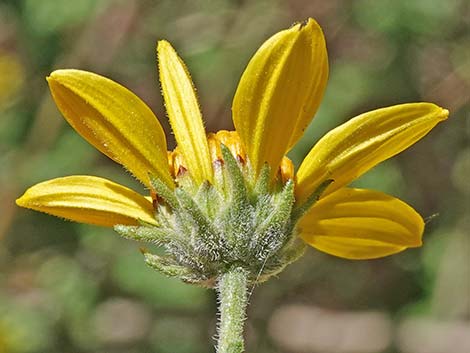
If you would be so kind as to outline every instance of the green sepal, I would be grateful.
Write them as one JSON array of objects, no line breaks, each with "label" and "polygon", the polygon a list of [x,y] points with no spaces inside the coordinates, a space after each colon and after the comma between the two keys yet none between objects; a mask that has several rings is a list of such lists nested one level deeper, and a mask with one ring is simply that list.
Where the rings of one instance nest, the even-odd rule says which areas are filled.
[{"label": "green sepal", "polygon": [[292,226],[290,221],[291,213],[295,198],[294,197],[294,184],[293,180],[289,180],[285,185],[282,191],[275,197],[275,201],[273,203],[274,207],[267,218],[261,219],[261,223],[256,229],[251,241],[253,249],[256,249],[255,253],[258,260],[263,260],[272,254],[277,253],[278,250],[283,247],[291,233]]},{"label": "green sepal", "polygon": [[298,206],[293,210],[291,218],[292,218],[293,223],[297,222],[314,204],[318,201],[322,194],[329,185],[335,181],[332,179],[327,179],[319,185],[315,191],[310,195],[304,203]]},{"label": "green sepal", "polygon": [[178,202],[172,190],[164,183],[153,175],[149,174],[150,182],[155,191],[159,197],[160,197],[175,211],[178,207]]},{"label": "green sepal", "polygon": [[280,259],[280,262],[284,264],[286,266],[294,262],[302,256],[303,256],[307,248],[307,247],[306,243],[301,240],[297,238],[293,238],[290,243],[286,247]]},{"label": "green sepal", "polygon": [[175,195],[178,200],[181,207],[184,210],[189,214],[191,218],[201,231],[202,230],[206,232],[209,231],[216,232],[212,228],[210,220],[201,210],[197,203],[193,199],[186,191],[178,187],[175,191]]},{"label": "green sepal", "polygon": [[293,205],[295,200],[294,191],[294,181],[290,178],[285,185],[281,193],[276,197],[277,199],[276,201],[277,209],[273,218],[273,221],[277,222],[284,223],[288,222],[290,218]]},{"label": "green sepal", "polygon": [[198,205],[193,199],[185,190],[179,188],[175,190],[175,194],[179,202],[181,207],[189,216],[193,224],[192,227],[196,226],[195,232],[196,231],[199,244],[197,251],[202,253],[212,261],[216,260],[221,256],[217,250],[220,246],[220,239],[211,221],[202,211]]},{"label": "green sepal", "polygon": [[171,238],[171,234],[168,234],[168,231],[164,231],[163,229],[156,227],[133,226],[121,225],[115,225],[114,230],[120,235],[125,238],[134,240],[139,241],[149,242],[157,244],[163,244],[168,242]]},{"label": "green sepal", "polygon": [[221,144],[221,150],[222,154],[225,164],[226,169],[230,182],[230,190],[229,194],[232,198],[232,202],[238,204],[245,204],[247,201],[247,190],[242,172],[236,160],[233,156],[229,149],[223,144]]},{"label": "green sepal", "polygon": [[225,164],[223,160],[219,159],[217,159],[212,163],[214,174],[214,179],[215,185],[218,191],[224,199],[228,197],[228,191],[226,186],[227,180],[224,164]]},{"label": "green sepal", "polygon": [[198,189],[198,185],[194,182],[194,180],[191,176],[191,175],[190,171],[186,171],[181,175],[177,175],[176,179],[179,187],[183,188],[192,194],[196,193]]},{"label": "green sepal", "polygon": [[209,219],[213,220],[220,209],[222,201],[222,198],[213,185],[212,185],[207,181],[201,185],[193,200],[198,204],[202,211],[206,214]]},{"label": "green sepal", "polygon": [[[152,223],[147,222],[141,219],[137,219],[138,222],[140,226],[145,227],[155,227],[156,225]],[[158,225],[157,226],[158,228]]]},{"label": "green sepal", "polygon": [[159,272],[170,277],[179,277],[177,278],[186,277],[192,273],[185,267],[174,264],[170,258],[166,256],[160,256],[147,252],[143,252],[145,263]]},{"label": "green sepal", "polygon": [[228,196],[227,207],[225,208],[219,222],[225,231],[225,238],[228,248],[226,252],[232,258],[244,257],[248,249],[243,245],[246,235],[252,232],[250,221],[252,219],[253,207],[249,202],[248,193],[243,174],[238,163],[230,151],[225,145],[221,144],[221,148],[226,174],[229,182],[227,196]]},{"label": "green sepal", "polygon": [[255,184],[254,190],[253,190],[255,195],[264,195],[268,194],[269,190],[270,182],[271,168],[266,162],[261,169],[260,173],[257,180]]}]

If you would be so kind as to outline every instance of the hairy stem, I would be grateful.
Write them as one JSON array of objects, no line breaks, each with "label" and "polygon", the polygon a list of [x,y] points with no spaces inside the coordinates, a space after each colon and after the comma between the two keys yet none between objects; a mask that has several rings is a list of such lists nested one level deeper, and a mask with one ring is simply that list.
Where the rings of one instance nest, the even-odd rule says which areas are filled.
[{"label": "hairy stem", "polygon": [[218,327],[217,353],[240,353],[244,352],[244,348],[243,329],[246,316],[247,296],[247,274],[245,270],[239,267],[235,267],[224,274],[218,279],[217,289],[219,304],[220,321]]}]

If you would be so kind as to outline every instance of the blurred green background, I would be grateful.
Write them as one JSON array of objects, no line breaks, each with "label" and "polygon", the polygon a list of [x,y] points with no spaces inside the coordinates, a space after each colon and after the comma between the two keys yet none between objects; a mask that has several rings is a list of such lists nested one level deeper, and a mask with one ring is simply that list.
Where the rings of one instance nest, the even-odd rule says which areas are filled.
[{"label": "blurred green background", "polygon": [[14,201],[29,185],[51,178],[75,174],[87,174],[107,177],[144,193],[144,189],[119,167],[86,143],[61,117],[50,97],[44,77],[56,68],[80,68],[106,75],[132,89],[151,106],[171,137],[160,97],[155,60],[155,42],[163,38],[172,42],[187,63],[197,86],[208,132],[232,128],[230,106],[237,82],[249,58],[267,37],[299,20],[314,16],[322,26],[327,40],[330,62],[330,77],[326,95],[319,112],[302,140],[290,154],[296,165],[321,135],[356,114],[383,106],[414,101],[431,101],[451,110],[450,119],[436,127],[426,138],[396,158],[381,164],[355,184],[384,191],[408,201],[428,220],[423,247],[381,260],[357,262],[337,259],[311,249],[306,256],[275,278],[253,290],[247,324],[247,352],[275,352],[362,353],[389,352],[418,353],[470,353],[470,112],[470,6],[468,0],[371,0],[259,1],[41,0],[0,0],[0,353],[137,352],[194,353],[212,351],[216,315],[215,293],[162,277],[145,266],[137,243],[121,239],[111,230],[72,223],[16,207]]}]

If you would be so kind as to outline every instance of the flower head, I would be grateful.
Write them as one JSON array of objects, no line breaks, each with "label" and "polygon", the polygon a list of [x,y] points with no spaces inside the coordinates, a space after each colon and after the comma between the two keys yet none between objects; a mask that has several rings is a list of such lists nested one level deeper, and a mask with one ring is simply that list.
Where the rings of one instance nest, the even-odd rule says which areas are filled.
[{"label": "flower head", "polygon": [[235,265],[245,268],[251,280],[267,278],[300,256],[307,244],[332,255],[352,259],[367,259],[385,256],[421,245],[424,223],[420,215],[404,202],[380,192],[346,187],[349,183],[380,162],[397,154],[417,141],[448,116],[448,111],[430,103],[414,103],[398,105],[361,114],[329,132],[311,149],[296,173],[286,154],[298,141],[318,109],[328,79],[328,64],[325,40],[321,28],[313,19],[273,35],[265,42],[250,61],[242,76],[234,98],[232,110],[235,130],[206,134],[193,83],[183,62],[168,42],[160,41],[157,47],[159,73],[166,109],[177,143],[176,149],[168,153],[164,132],[153,112],[134,94],[119,84],[93,73],[76,70],[57,70],[48,79],[52,95],[59,109],[74,129],[99,150],[122,165],[149,189],[150,196],[144,196],[106,179],[90,176],[72,176],[50,180],[31,187],[16,203],[20,206],[81,222],[113,227],[123,236],[162,245],[167,251],[166,257],[145,253],[146,261],[158,270],[186,281],[211,285],[214,278]]}]

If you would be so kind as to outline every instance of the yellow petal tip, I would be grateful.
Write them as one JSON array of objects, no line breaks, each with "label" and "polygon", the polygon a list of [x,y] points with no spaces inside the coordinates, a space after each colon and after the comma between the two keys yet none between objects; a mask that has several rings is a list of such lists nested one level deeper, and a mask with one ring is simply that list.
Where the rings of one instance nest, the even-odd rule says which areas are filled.
[{"label": "yellow petal tip", "polygon": [[165,50],[172,49],[172,47],[170,43],[166,40],[159,40],[157,43],[157,53],[161,54],[160,53]]},{"label": "yellow petal tip", "polygon": [[438,116],[440,120],[446,120],[448,118],[449,114],[449,110],[445,109],[446,108],[441,108],[441,110]]},{"label": "yellow petal tip", "polygon": [[53,80],[59,77],[60,76],[65,72],[69,71],[71,70],[65,69],[57,69],[59,70],[55,70],[49,74],[50,75],[45,78],[49,81],[49,80]]},{"label": "yellow petal tip", "polygon": [[59,69],[51,72],[46,78],[46,79],[49,83],[54,82],[60,83],[61,84],[66,80],[71,78],[71,75],[75,75],[86,74],[97,75],[89,72],[76,69]]},{"label": "yellow petal tip", "polygon": [[308,19],[302,22],[296,24],[293,28],[299,31],[300,32],[305,32],[310,35],[311,35],[316,32],[320,33],[324,33],[323,32],[320,26],[317,21],[312,18],[308,18]]},{"label": "yellow petal tip", "polygon": [[16,205],[20,207],[24,207],[26,206],[26,202],[24,202],[24,195],[19,198],[15,200]]},{"label": "yellow petal tip", "polygon": [[158,40],[157,44],[160,46],[163,46],[171,44],[166,40],[164,39],[161,40]]},{"label": "yellow petal tip", "polygon": [[64,76],[64,72],[69,71],[71,70],[55,70],[48,75],[50,76],[46,76],[46,80],[48,83],[51,89],[53,89],[52,85],[56,84],[58,85],[62,85],[63,78]]},{"label": "yellow petal tip", "polygon": [[309,29],[313,27],[320,28],[319,24],[318,23],[315,19],[311,18],[309,18],[301,23],[300,24],[300,29]]}]

